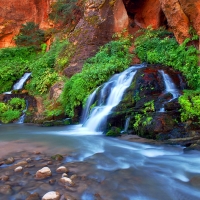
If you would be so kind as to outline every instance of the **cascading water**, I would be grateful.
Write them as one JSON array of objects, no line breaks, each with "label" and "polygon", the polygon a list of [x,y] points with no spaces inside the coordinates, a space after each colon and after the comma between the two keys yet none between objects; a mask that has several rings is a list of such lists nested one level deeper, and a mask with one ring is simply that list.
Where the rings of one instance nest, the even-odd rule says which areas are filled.
[{"label": "cascading water", "polygon": [[[176,98],[178,98],[180,95],[180,93],[173,81],[168,74],[166,74],[163,70],[159,70],[159,71],[161,74],[163,78],[165,86],[165,93],[171,93],[173,97],[173,98],[169,100],[169,102]],[[164,109],[164,105],[160,110],[160,112],[164,112],[165,111]]]},{"label": "cascading water", "polygon": [[[25,83],[29,77],[30,77],[31,73],[25,73],[18,82],[14,84],[12,90],[18,90],[22,89]],[[10,90],[9,92],[5,92],[4,94],[11,94],[12,93]]]},{"label": "cascading water", "polygon": [[24,123],[26,113],[28,106],[28,101],[26,101],[26,107],[22,112],[22,114],[19,119],[17,123],[20,124]]},{"label": "cascading water", "polygon": [[119,74],[114,75],[108,82],[103,85],[100,93],[100,97],[98,101],[98,106],[94,107],[90,114],[89,118],[84,125],[85,126],[90,130],[95,131],[102,131],[102,128],[106,119],[106,117],[110,112],[113,107],[117,106],[122,99],[123,95],[125,91],[130,85],[135,74],[136,74],[137,70],[138,69],[144,67],[144,64],[140,65],[132,66],[123,72]]},{"label": "cascading water", "polygon": [[25,73],[19,81],[13,86],[13,90],[17,90],[22,89],[24,84],[30,76],[32,74],[30,73]]},{"label": "cascading water", "polygon": [[89,116],[90,107],[94,102],[94,101],[98,87],[88,98],[86,104],[86,106],[83,111],[81,119],[81,124],[82,124],[87,120],[88,114]]}]

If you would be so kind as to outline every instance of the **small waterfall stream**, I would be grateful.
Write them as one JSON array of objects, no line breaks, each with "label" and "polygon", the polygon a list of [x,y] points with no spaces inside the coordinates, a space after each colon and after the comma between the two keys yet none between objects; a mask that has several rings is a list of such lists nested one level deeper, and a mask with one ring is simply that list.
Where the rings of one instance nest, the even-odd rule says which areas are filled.
[{"label": "small waterfall stream", "polygon": [[[88,119],[84,125],[85,126],[90,130],[93,131],[102,131],[103,126],[105,121],[106,121],[106,117],[110,112],[113,107],[117,106],[122,99],[123,95],[125,91],[130,85],[135,74],[136,74],[137,70],[138,69],[144,67],[143,63],[142,65],[139,65],[133,66],[129,68],[123,72],[119,74],[114,75],[108,82],[104,84],[102,88],[100,93],[100,97],[98,101],[98,105],[92,109],[91,113]],[[90,95],[89,99],[93,98]]]},{"label": "small waterfall stream", "polygon": [[[168,74],[166,74],[163,70],[159,70],[159,74],[160,72],[162,76],[164,81],[165,87],[165,93],[171,93],[173,97],[173,98],[168,101],[169,102],[176,98],[178,98],[180,95],[180,93],[175,84]],[[163,106],[160,110],[160,112],[164,112],[165,111],[164,108],[164,104]]]},{"label": "small waterfall stream", "polygon": [[[22,89],[25,83],[29,77],[30,77],[31,73],[25,73],[20,79],[17,83],[14,84],[12,90],[18,90]],[[7,92],[3,93],[5,94],[10,94],[13,92],[11,91]]]}]

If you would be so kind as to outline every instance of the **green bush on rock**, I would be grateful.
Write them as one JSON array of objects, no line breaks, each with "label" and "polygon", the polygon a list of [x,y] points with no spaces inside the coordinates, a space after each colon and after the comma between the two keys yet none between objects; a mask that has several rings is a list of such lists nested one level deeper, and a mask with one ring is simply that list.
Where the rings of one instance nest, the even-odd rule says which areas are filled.
[{"label": "green bush on rock", "polygon": [[6,103],[0,102],[0,121],[4,123],[8,123],[13,121],[19,118],[23,110],[25,109],[26,105],[25,100],[23,99],[17,98],[13,98]]}]

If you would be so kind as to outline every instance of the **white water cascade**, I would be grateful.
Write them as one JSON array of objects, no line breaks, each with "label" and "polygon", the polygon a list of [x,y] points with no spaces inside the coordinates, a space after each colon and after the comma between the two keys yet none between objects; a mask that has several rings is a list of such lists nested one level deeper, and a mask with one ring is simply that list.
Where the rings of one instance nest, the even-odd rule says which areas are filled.
[{"label": "white water cascade", "polygon": [[28,109],[28,101],[26,101],[26,107],[22,112],[22,114],[19,119],[17,123],[17,124],[21,124],[24,123],[25,118],[27,109]]},{"label": "white water cascade", "polygon": [[129,68],[123,72],[119,74],[114,75],[108,82],[103,85],[100,93],[100,97],[98,101],[98,105],[92,109],[91,113],[88,119],[84,125],[85,126],[90,130],[93,131],[101,131],[102,129],[107,116],[110,112],[113,107],[117,106],[122,99],[123,95],[125,91],[130,85],[135,74],[136,74],[137,70],[138,69],[144,67],[145,65],[141,64],[143,65],[139,65],[133,66]]},{"label": "white water cascade", "polygon": [[[171,93],[173,97],[173,98],[169,100],[169,102],[176,98],[178,98],[180,95],[180,93],[173,81],[168,74],[166,74],[163,70],[159,70],[159,71],[161,74],[163,78],[165,86],[165,93]],[[164,112],[165,111],[164,109],[164,105],[160,110],[160,112]]]},{"label": "white water cascade", "polygon": [[[20,79],[17,83],[14,84],[12,90],[18,90],[22,89],[25,83],[29,77],[30,77],[31,73],[25,73]],[[11,94],[12,93],[10,90],[9,92],[5,92],[4,94]]]},{"label": "white water cascade", "polygon": [[14,83],[13,90],[18,90],[23,88],[24,84],[30,76],[32,74],[30,73],[25,73],[21,78],[15,85]]}]

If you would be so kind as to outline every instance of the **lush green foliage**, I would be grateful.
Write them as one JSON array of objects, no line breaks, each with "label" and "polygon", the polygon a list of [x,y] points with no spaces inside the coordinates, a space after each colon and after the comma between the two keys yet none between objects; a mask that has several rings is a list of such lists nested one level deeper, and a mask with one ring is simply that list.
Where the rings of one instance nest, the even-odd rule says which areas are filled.
[{"label": "lush green foliage", "polygon": [[194,122],[200,122],[200,90],[195,91],[193,90],[185,90],[183,95],[179,98],[179,102],[181,106],[181,120],[183,121],[192,120]]},{"label": "lush green foliage", "polygon": [[189,86],[195,89],[200,86],[200,69],[198,66],[198,52],[194,46],[189,46],[187,45],[190,40],[188,39],[182,44],[180,45],[177,43],[174,37],[171,37],[171,34],[162,29],[156,30],[149,29],[143,30],[144,34],[138,37],[135,42],[136,49],[135,51],[138,56],[143,62],[147,62],[153,64],[161,64],[172,67],[177,70],[181,71],[186,78],[188,82]]},{"label": "lush green foliage", "polygon": [[6,92],[11,90],[14,83],[21,78],[22,75],[27,71],[29,71],[29,66],[31,62],[33,62],[36,57],[36,53],[32,47],[17,47],[15,48],[9,48],[1,49],[0,52],[0,61],[1,59],[0,66],[0,93]]},{"label": "lush green foliage", "polygon": [[32,77],[29,83],[27,84],[26,89],[28,89],[31,94],[38,95],[36,94],[40,95],[46,93],[52,85],[60,79],[59,77],[60,77],[58,73],[55,69],[55,67],[56,59],[59,53],[66,44],[69,41],[56,41],[48,52],[39,55],[37,60],[36,60],[30,64],[30,69],[32,73],[31,75]]},{"label": "lush green foliage", "polygon": [[[181,71],[186,78],[188,85],[195,90],[191,91],[185,91],[183,96],[178,99],[181,105],[181,115],[182,121],[192,120],[196,121],[200,120],[200,116],[199,107],[200,103],[199,99],[200,79],[200,68],[198,65],[198,55],[199,53],[195,47],[191,45],[189,45],[190,39],[186,39],[180,46],[176,41],[174,37],[173,37],[163,29],[155,30],[147,29],[142,31],[145,33],[135,40],[136,51],[135,51],[141,60],[149,63],[156,64],[161,64],[172,67],[177,70]],[[192,36],[192,40],[196,40],[198,39],[197,35],[191,27],[190,32]]]},{"label": "lush green foliage", "polygon": [[93,57],[87,60],[84,65],[82,72],[73,76],[72,78],[65,83],[64,91],[62,95],[62,103],[64,104],[67,115],[72,116],[74,115],[74,107],[81,105],[91,92],[96,88],[109,79],[109,77],[113,75],[126,69],[130,65],[131,59],[131,54],[129,53],[130,41],[129,39],[121,39],[117,41],[112,41],[104,46],[100,48],[99,52]]},{"label": "lush green foliage", "polygon": [[112,127],[106,134],[106,136],[110,136],[114,137],[122,135],[121,134],[121,132],[120,128],[116,127]]},{"label": "lush green foliage", "polygon": [[39,25],[38,25],[33,22],[28,22],[25,24],[23,24],[21,30],[20,28],[20,32],[15,38],[15,42],[17,46],[32,46],[36,48],[37,49],[41,49],[41,44],[45,42],[45,34],[43,30],[39,29]]},{"label": "lush green foliage", "polygon": [[75,0],[58,0],[52,4],[52,11],[49,16],[51,20],[52,20],[58,23],[66,24],[71,22],[76,17],[75,14],[75,9],[79,11],[80,11],[80,8],[75,4],[79,1]]},{"label": "lush green foliage", "polygon": [[4,123],[8,123],[19,118],[23,110],[25,109],[26,105],[25,100],[23,99],[17,98],[13,98],[6,103],[0,102],[0,121]]}]

